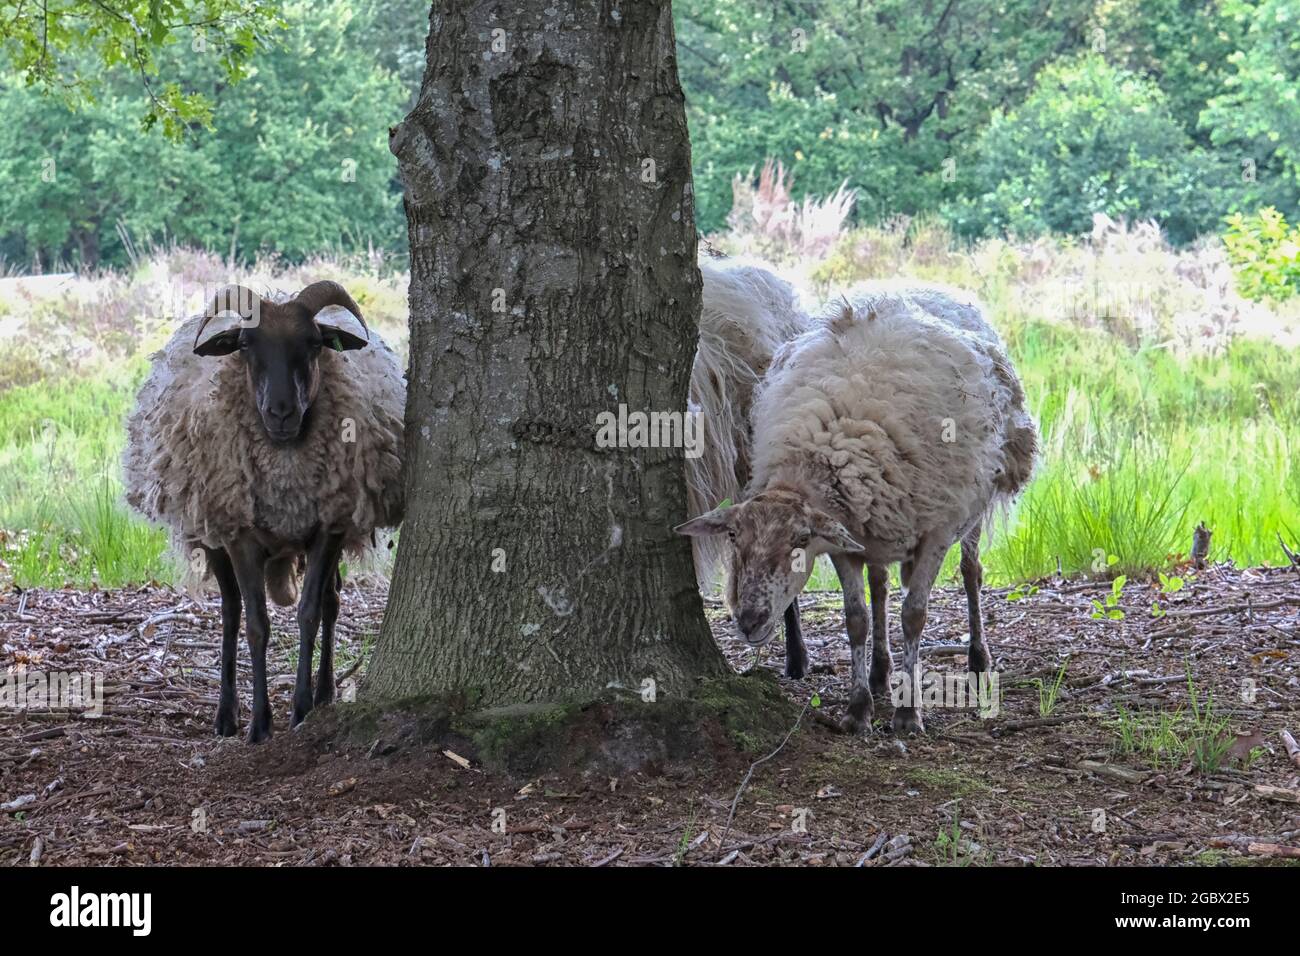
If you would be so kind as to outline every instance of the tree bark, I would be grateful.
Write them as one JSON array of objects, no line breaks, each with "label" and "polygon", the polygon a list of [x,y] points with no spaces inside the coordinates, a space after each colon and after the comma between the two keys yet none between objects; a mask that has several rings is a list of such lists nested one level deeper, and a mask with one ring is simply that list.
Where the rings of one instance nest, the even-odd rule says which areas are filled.
[{"label": "tree bark", "polygon": [[418,694],[458,695],[481,706],[590,697],[612,685],[671,694],[689,691],[695,678],[727,672],[703,616],[688,543],[670,530],[685,517],[683,450],[679,448],[597,448],[598,414],[628,410],[683,411],[697,335],[700,290],[687,133],[669,0],[445,0],[433,7],[426,73],[418,103],[391,141],[403,176],[411,255],[411,354],[406,422],[408,503],[387,611],[364,694],[389,699]]}]

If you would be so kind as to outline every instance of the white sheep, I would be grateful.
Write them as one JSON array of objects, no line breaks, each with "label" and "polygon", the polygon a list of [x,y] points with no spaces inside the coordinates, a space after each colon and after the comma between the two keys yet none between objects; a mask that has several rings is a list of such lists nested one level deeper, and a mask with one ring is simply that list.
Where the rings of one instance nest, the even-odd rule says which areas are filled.
[{"label": "white sheep", "polygon": [[[356,303],[338,283],[318,281],[288,301],[267,300],[237,285],[220,291],[204,314],[186,321],[157,355],[129,420],[123,471],[127,502],[144,515],[171,528],[174,545],[216,579],[221,591],[223,630],[221,692],[215,731],[224,737],[236,734],[238,709],[234,683],[241,600],[245,611],[254,678],[254,703],[249,742],[260,742],[272,733],[264,662],[268,635],[267,592],[279,604],[293,604],[304,559],[306,569],[298,611],[300,647],[292,723],[298,724],[314,706],[334,700],[333,637],[339,606],[339,562],[343,551],[361,552],[373,543],[375,529],[399,525],[403,514],[402,466],[405,383],[399,362],[379,336],[366,328]],[[316,632],[323,624],[320,669],[313,698],[311,664]]]},{"label": "white sheep", "polygon": [[[753,474],[743,502],[699,516],[677,529],[685,535],[728,534],[733,550],[728,596],[739,631],[755,647],[771,638],[778,613],[804,588],[817,554],[829,554],[842,583],[852,658],[852,693],[844,726],[857,731],[871,719],[874,698],[889,693],[890,660],[886,625],[887,565],[899,561],[903,584],[904,692],[912,696],[894,710],[895,733],[921,731],[919,641],[926,617],[929,593],[948,549],[960,539],[970,627],[969,668],[973,674],[990,670],[978,605],[982,574],[978,553],[981,525],[997,504],[1010,501],[1028,482],[1036,456],[1037,430],[1025,409],[1023,391],[996,332],[989,326],[978,303],[950,290],[879,284],[858,289],[823,313],[810,329],[776,354],[753,409]],[[862,574],[866,566],[871,596],[873,651],[869,663],[866,654],[867,613]]]},{"label": "white sheep", "polygon": [[[702,278],[702,304],[698,347],[689,384],[689,410],[700,415],[703,432],[702,454],[685,460],[689,514],[699,514],[740,495],[749,480],[751,468],[751,440],[750,413],[757,390],[776,351],[807,328],[809,321],[795,287],[762,263],[738,258],[701,257],[699,262]],[[724,561],[724,550],[714,538],[697,537],[692,540],[698,582],[702,591],[711,588]],[[786,675],[796,678],[804,677],[806,661],[796,600],[785,611]]]}]

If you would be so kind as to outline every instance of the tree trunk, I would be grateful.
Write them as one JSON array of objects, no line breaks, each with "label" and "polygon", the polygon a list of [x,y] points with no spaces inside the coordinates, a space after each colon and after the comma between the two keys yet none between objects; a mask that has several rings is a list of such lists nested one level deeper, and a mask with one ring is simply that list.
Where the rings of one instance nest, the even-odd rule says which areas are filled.
[{"label": "tree trunk", "polygon": [[727,672],[703,617],[689,546],[671,530],[686,514],[682,448],[597,448],[598,415],[619,410],[683,411],[697,335],[700,291],[688,142],[669,0],[445,0],[433,8],[426,74],[418,104],[392,138],[403,176],[411,255],[411,357],[406,418],[408,503],[387,611],[364,693],[388,699],[417,694],[456,694],[482,706],[589,697],[612,685],[671,694],[689,691],[695,678]]}]

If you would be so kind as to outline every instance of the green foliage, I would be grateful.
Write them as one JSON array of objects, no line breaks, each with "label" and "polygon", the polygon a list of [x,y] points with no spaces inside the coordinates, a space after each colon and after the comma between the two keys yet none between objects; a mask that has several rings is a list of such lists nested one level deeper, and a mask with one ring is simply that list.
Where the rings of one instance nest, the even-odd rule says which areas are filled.
[{"label": "green foliage", "polygon": [[1104,52],[1109,60],[1158,83],[1166,97],[1171,113],[1200,146],[1210,146],[1209,132],[1198,128],[1198,119],[1208,100],[1224,91],[1228,78],[1236,72],[1229,59],[1245,40],[1247,22],[1230,8],[1238,5],[1217,0],[1112,0],[1098,5],[1095,28],[1089,39],[1095,52]]},{"label": "green foliage", "polygon": [[387,147],[387,126],[399,118],[404,93],[393,75],[352,49],[368,15],[355,14],[353,0],[291,1],[284,5],[283,42],[243,69],[243,81],[231,86],[219,59],[163,48],[157,62],[204,94],[214,108],[210,131],[173,144],[158,130],[141,131],[137,118],[148,106],[135,77],[120,70],[104,76],[99,99],[74,111],[10,85],[0,92],[0,179],[9,187],[0,193],[0,252],[13,259],[36,259],[46,266],[62,258],[93,266],[102,259],[120,262],[126,257],[118,223],[138,240],[166,238],[234,253],[245,260],[268,250],[295,259],[338,246],[401,246],[405,236],[392,179],[395,165]]},{"label": "green foliage", "polygon": [[1027,583],[1021,583],[1006,595],[1007,602],[1014,602],[1022,600],[1027,597],[1037,594],[1039,590],[1038,586]]},{"label": "green foliage", "polygon": [[1274,208],[1268,207],[1248,217],[1236,213],[1228,218],[1228,228],[1223,237],[1228,256],[1233,265],[1238,290],[1243,297],[1257,301],[1262,299],[1285,300],[1300,292],[1300,226],[1289,227],[1284,216]]},{"label": "green foliage", "polygon": [[696,178],[697,219],[703,231],[721,229],[731,203],[730,180],[773,155],[789,162],[800,190],[828,195],[845,179],[859,191],[858,213],[872,220],[896,212],[934,210],[956,187],[944,177],[944,160],[960,156],[998,105],[1023,99],[1038,69],[1060,50],[1077,46],[1093,7],[1091,0],[1070,0],[1045,6],[1036,0],[930,5],[898,0],[881,0],[865,8],[856,0],[777,4],[740,0],[679,0],[675,3],[681,79],[686,92]]},{"label": "green foliage", "polygon": [[1041,717],[1048,717],[1052,715],[1058,702],[1060,690],[1069,662],[1068,657],[1061,665],[1053,681],[1049,684],[1040,678],[1034,678],[1033,683],[1037,686],[1039,698],[1039,712]]},{"label": "green foliage", "polygon": [[[847,0],[769,4],[755,0],[677,0],[678,61],[691,127],[698,223],[705,233],[723,228],[732,207],[732,179],[779,157],[794,175],[796,195],[829,195],[844,181],[857,192],[856,218],[874,223],[898,215],[947,218],[960,236],[1086,232],[1093,212],[1157,219],[1174,242],[1187,243],[1236,209],[1300,206],[1300,36],[1297,0],[970,0],[941,4]],[[19,195],[0,199],[0,255],[12,260],[125,261],[116,221],[133,237],[170,237],[247,257],[262,248],[300,259],[316,244],[401,249],[405,240],[384,130],[412,106],[423,72],[429,5],[418,0],[165,0],[0,0],[0,172]],[[337,154],[357,162],[357,182],[340,192]],[[42,182],[50,160],[61,184]]]},{"label": "green foliage", "polygon": [[1286,201],[1295,204],[1300,186],[1300,4],[1295,0],[1224,0],[1223,8],[1235,18],[1243,33],[1237,49],[1228,58],[1236,71],[1225,79],[1225,91],[1209,100],[1200,122],[1210,128],[1213,141],[1220,146],[1236,145],[1243,155],[1265,170],[1277,168],[1290,186]]},{"label": "green foliage", "polygon": [[1118,575],[1112,582],[1111,592],[1105,596],[1104,601],[1092,599],[1093,610],[1091,616],[1094,619],[1122,620],[1126,615],[1119,605],[1127,579],[1126,575]]},{"label": "green foliage", "polygon": [[[1176,768],[1189,761],[1195,769],[1204,774],[1213,774],[1221,768],[1235,739],[1229,719],[1218,712],[1211,693],[1198,691],[1189,665],[1186,671],[1186,684],[1190,706],[1172,712],[1158,711],[1135,714],[1120,705],[1117,718],[1112,725],[1117,737],[1117,749],[1120,754],[1142,757],[1156,771]],[[1247,766],[1255,758],[1253,752],[1244,760]]]},{"label": "green foliage", "polygon": [[278,0],[113,0],[112,4],[91,0],[0,0],[0,57],[25,86],[52,93],[69,106],[82,106],[95,102],[104,71],[127,71],[135,77],[145,95],[135,116],[148,131],[160,123],[168,140],[179,141],[188,124],[210,125],[214,103],[208,95],[188,85],[173,70],[179,59],[175,51],[183,46],[188,53],[209,55],[225,83],[235,82],[246,76],[250,57],[279,25]]},{"label": "green foliage", "polygon": [[1117,218],[1158,220],[1175,242],[1187,242],[1219,221],[1229,202],[1235,174],[1218,159],[1191,143],[1157,86],[1092,54],[1074,61],[1050,66],[1040,74],[1034,90],[1020,107],[994,116],[979,138],[971,195],[953,204],[949,214],[960,231],[969,234],[1015,234],[1032,236],[1050,232],[1083,233],[1090,229],[1094,212]]}]

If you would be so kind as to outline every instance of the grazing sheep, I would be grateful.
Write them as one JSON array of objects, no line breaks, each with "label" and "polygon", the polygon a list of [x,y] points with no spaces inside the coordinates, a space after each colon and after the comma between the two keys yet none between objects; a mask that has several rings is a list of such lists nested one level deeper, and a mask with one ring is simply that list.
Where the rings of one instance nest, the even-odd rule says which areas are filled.
[{"label": "grazing sheep", "polygon": [[[701,258],[699,264],[703,279],[699,343],[689,385],[689,408],[700,415],[703,426],[703,454],[686,461],[689,514],[701,514],[726,500],[739,498],[750,477],[750,413],[757,389],[776,350],[804,330],[808,322],[793,286],[762,265],[744,259]],[[802,640],[797,601],[792,601],[785,611],[786,673],[794,679],[805,676],[806,654]],[[724,550],[712,538],[696,537],[693,541],[697,577],[701,590],[711,587],[724,558]]]},{"label": "grazing sheep", "polygon": [[[292,721],[296,726],[314,706],[334,700],[333,635],[339,608],[339,562],[343,551],[360,552],[372,544],[375,529],[399,525],[404,507],[401,479],[405,382],[396,358],[377,335],[367,330],[356,303],[338,283],[318,281],[287,301],[271,301],[237,285],[221,290],[203,315],[187,320],[155,358],[129,421],[124,466],[127,501],[142,514],[171,528],[174,544],[186,555],[205,555],[206,573],[215,576],[221,592],[223,633],[220,701],[214,729],[224,737],[237,733],[236,650],[242,599],[253,665],[254,700],[249,742],[260,742],[271,735],[265,658],[269,627],[265,596],[284,606],[295,602],[298,571],[306,567],[298,613],[300,648]],[[315,636],[323,624],[320,667],[313,699],[311,665]]]},{"label": "grazing sheep", "polygon": [[[919,639],[926,620],[929,593],[948,549],[959,540],[970,627],[969,669],[975,674],[991,668],[978,608],[982,573],[978,553],[981,525],[999,503],[1007,503],[1027,484],[1036,456],[1036,427],[1024,408],[1024,393],[996,333],[986,322],[978,304],[945,290],[879,286],[858,289],[775,356],[754,407],[753,475],[743,503],[706,513],[678,527],[684,535],[728,534],[733,554],[728,596],[741,634],[755,647],[770,639],[777,614],[803,589],[817,554],[829,554],[842,584],[852,656],[852,693],[844,726],[855,731],[870,722],[874,698],[889,693],[890,661],[886,622],[887,564],[899,561],[903,584],[904,690],[912,699],[895,710],[893,726],[897,734],[923,730],[920,708]],[[866,566],[871,596],[872,657],[866,658],[867,613],[862,574]]]}]

